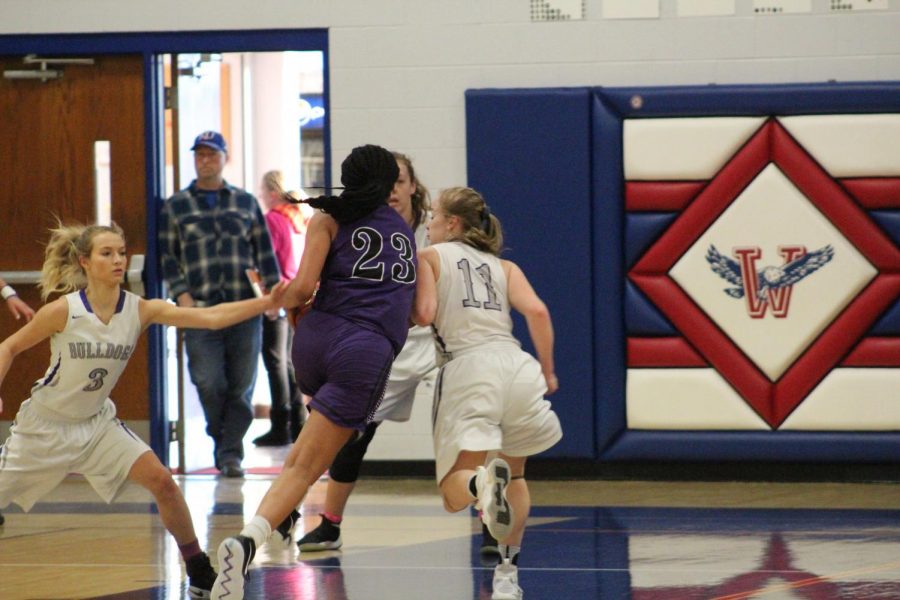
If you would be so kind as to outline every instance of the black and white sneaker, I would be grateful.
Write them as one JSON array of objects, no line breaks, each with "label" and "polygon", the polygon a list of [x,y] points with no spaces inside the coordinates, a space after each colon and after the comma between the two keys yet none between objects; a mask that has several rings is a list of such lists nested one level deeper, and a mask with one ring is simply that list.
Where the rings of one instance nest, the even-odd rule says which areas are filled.
[{"label": "black and white sneaker", "polygon": [[482,511],[482,519],[493,537],[500,542],[511,533],[513,518],[512,508],[506,497],[511,474],[510,467],[504,459],[498,457],[489,462],[486,467],[477,467],[476,472],[476,486],[478,493],[477,507]]},{"label": "black and white sneaker", "polygon": [[234,537],[228,537],[219,546],[217,555],[218,565],[218,575],[212,588],[210,596],[211,600],[242,600],[244,596],[244,587],[250,564],[254,558],[256,549],[255,542],[249,537],[239,535]]},{"label": "black and white sneaker", "polygon": [[284,545],[290,545],[293,541],[293,534],[295,526],[299,522],[301,515],[299,511],[295,509],[275,528],[272,539],[281,541]]},{"label": "black and white sneaker", "polygon": [[191,598],[198,599],[206,599],[210,598],[210,593],[216,578],[216,574],[206,553],[200,553],[190,558],[185,564],[186,570],[188,577],[188,594]]},{"label": "black and white sneaker", "polygon": [[322,514],[322,520],[319,526],[304,535],[297,543],[298,547],[301,552],[309,552],[333,550],[339,549],[342,545],[340,525],[333,522]]}]

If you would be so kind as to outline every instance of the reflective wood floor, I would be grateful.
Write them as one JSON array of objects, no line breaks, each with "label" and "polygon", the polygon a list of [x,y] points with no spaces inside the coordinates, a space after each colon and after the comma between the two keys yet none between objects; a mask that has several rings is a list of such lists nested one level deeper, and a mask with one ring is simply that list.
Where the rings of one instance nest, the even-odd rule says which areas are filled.
[{"label": "reflective wood floor", "polygon": [[[520,581],[527,599],[799,599],[900,599],[900,484],[699,483],[596,481],[532,481],[534,507],[520,561]],[[350,502],[343,527],[344,549],[334,552],[300,555],[295,548],[270,543],[260,549],[252,566],[247,598],[352,600],[389,599],[465,600],[490,598],[491,568],[480,563],[480,528],[470,513],[445,514],[432,480],[362,479]],[[4,511],[7,523],[0,530],[0,599],[60,599],[153,600],[188,597],[177,548],[162,526],[145,491],[130,485],[113,505],[104,504],[81,477],[71,477],[27,515],[14,507]],[[269,476],[249,476],[244,480],[225,480],[206,474],[178,478],[191,507],[202,547],[214,550],[222,538],[237,531],[255,509],[271,480]],[[317,523],[325,486],[321,481],[311,493],[303,509],[307,530]]]}]

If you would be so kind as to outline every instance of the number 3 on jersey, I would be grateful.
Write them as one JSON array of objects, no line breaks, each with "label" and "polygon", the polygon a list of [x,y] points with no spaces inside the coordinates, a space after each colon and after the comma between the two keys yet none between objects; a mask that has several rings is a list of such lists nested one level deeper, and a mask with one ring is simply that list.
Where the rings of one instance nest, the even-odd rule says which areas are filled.
[{"label": "number 3 on jersey", "polygon": [[489,264],[482,264],[474,269],[480,276],[480,281],[484,284],[486,299],[484,302],[477,300],[474,287],[474,280],[469,261],[464,258],[457,262],[458,268],[462,273],[466,289],[466,297],[463,301],[463,307],[483,308],[489,310],[501,310],[502,306],[498,301],[498,296],[493,286],[491,270]]},{"label": "number 3 on jersey", "polygon": [[[361,257],[355,263],[352,270],[352,277],[380,281],[384,279],[385,262],[380,259],[384,246],[384,241],[380,232],[370,227],[360,227],[353,232],[351,238],[353,248],[363,252]],[[408,237],[400,233],[396,232],[391,234],[390,241],[391,247],[399,252],[400,261],[391,265],[391,278],[394,282],[409,284],[415,282],[416,278],[415,265],[412,260],[414,255],[414,246]]]},{"label": "number 3 on jersey", "polygon": [[95,368],[89,373],[88,378],[92,381],[81,390],[83,391],[94,391],[103,388],[104,380],[108,374],[108,370],[103,368]]}]

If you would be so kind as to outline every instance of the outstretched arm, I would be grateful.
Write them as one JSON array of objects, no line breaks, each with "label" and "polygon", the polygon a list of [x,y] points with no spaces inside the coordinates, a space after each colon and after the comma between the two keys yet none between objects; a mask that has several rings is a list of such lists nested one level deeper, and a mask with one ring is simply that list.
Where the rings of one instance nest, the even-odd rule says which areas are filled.
[{"label": "outstretched arm", "polygon": [[520,268],[512,262],[504,260],[502,262],[507,273],[508,291],[510,304],[525,317],[530,336],[534,345],[548,388],[547,395],[554,393],[559,386],[555,371],[553,355],[554,335],[550,313],[543,301],[539,298],[524,274]]},{"label": "outstretched arm", "polygon": [[436,284],[439,273],[439,263],[437,253],[433,248],[424,248],[418,251],[418,267],[415,296],[411,318],[414,323],[421,326],[429,326],[434,320],[437,309],[437,295]]},{"label": "outstretched arm", "polygon": [[280,308],[286,284],[278,283],[270,293],[260,298],[224,303],[210,307],[182,307],[173,305],[161,299],[147,300],[140,300],[140,316],[143,329],[152,324],[160,324],[185,328],[208,329],[221,329],[249,319],[266,311]]},{"label": "outstretched arm", "polygon": [[35,315],[35,311],[19,297],[13,288],[4,280],[0,277],[0,294],[6,302],[7,307],[15,319],[18,320],[24,317],[27,324]]},{"label": "outstretched arm", "polygon": [[[65,298],[60,298],[40,308],[31,321],[0,343],[0,387],[15,357],[19,354],[32,347],[65,327],[68,316],[68,305]],[[0,399],[0,412],[2,412],[2,399]]]},{"label": "outstretched arm", "polygon": [[330,216],[321,212],[317,212],[310,221],[307,231],[305,246],[299,267],[297,275],[291,282],[285,293],[284,307],[289,308],[307,305],[312,299],[317,287],[332,242],[338,230],[338,223]]}]

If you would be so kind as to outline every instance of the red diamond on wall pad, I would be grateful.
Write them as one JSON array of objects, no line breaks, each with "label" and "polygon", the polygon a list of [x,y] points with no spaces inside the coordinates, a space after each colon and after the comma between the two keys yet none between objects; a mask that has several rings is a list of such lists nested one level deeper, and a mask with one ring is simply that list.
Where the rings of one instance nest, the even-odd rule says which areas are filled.
[{"label": "red diamond on wall pad", "polygon": [[[628,276],[669,319],[702,355],[737,391],[746,402],[773,428],[777,428],[854,346],[878,318],[900,295],[900,250],[853,199],[797,142],[775,118],[768,120],[719,172],[632,268]],[[671,269],[769,164],[774,164],[800,192],[878,272],[868,283],[773,382],[671,276]]]}]

